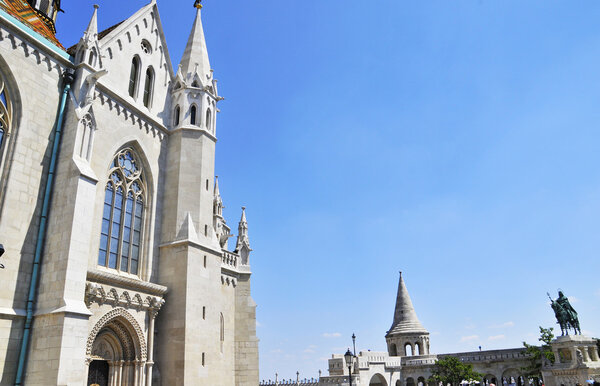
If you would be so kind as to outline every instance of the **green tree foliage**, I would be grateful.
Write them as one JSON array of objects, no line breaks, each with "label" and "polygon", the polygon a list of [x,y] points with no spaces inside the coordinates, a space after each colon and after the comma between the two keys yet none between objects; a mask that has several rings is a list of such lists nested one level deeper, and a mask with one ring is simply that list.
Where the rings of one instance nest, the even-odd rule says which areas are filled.
[{"label": "green tree foliage", "polygon": [[550,343],[554,339],[553,329],[552,327],[548,328],[544,328],[540,326],[540,337],[538,340],[543,343],[541,346],[531,345],[523,341],[523,344],[526,349],[527,354],[529,354],[531,358],[530,363],[528,366],[521,368],[525,375],[532,377],[541,377],[541,370],[544,357],[545,358],[552,363],[554,363],[554,355],[552,351]]},{"label": "green tree foliage", "polygon": [[472,365],[463,363],[459,358],[452,356],[447,356],[436,361],[431,376],[430,381],[440,382],[444,385],[450,384],[453,386],[457,386],[464,380],[468,381],[475,380],[482,380],[483,375],[474,371]]}]

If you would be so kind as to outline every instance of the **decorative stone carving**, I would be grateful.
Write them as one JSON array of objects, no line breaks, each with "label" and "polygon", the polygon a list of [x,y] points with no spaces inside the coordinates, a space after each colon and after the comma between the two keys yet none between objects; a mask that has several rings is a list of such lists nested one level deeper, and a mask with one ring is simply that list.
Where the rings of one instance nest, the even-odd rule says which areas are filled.
[{"label": "decorative stone carving", "polygon": [[[88,337],[86,348],[86,355],[91,356],[94,343],[100,331],[116,319],[121,319],[127,322],[135,334],[134,338],[136,340],[133,344],[137,351],[135,356],[139,359],[146,360],[147,354],[146,338],[144,333],[135,319],[128,311],[123,308],[115,308],[103,316],[96,324],[90,333]],[[121,331],[124,336],[130,336],[125,331]],[[114,324],[118,326],[123,324],[118,322]]]}]

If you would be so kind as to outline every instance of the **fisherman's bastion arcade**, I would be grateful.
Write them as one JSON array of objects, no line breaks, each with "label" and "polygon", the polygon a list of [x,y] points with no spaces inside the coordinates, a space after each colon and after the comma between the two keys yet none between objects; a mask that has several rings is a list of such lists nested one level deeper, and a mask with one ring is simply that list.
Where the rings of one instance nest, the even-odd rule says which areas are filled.
[{"label": "fisherman's bastion arcade", "polygon": [[478,380],[465,380],[465,384],[475,385],[516,386],[538,386],[542,384],[549,386],[583,386],[600,382],[600,363],[597,340],[579,334],[559,336],[552,343],[555,362],[544,361],[542,365],[542,379],[527,377],[523,369],[531,364],[531,359],[524,348],[438,354],[430,353],[430,334],[419,320],[407,289],[402,273],[400,274],[392,326],[385,335],[388,352],[361,351],[355,354],[349,350],[346,354],[334,354],[328,361],[328,374],[309,380],[272,380],[260,382],[264,386],[286,384],[310,386],[314,385],[341,386],[353,385],[358,386],[435,386],[436,382],[430,380],[436,361],[449,356],[457,357],[461,362],[472,365],[476,372],[482,374],[483,378]]}]

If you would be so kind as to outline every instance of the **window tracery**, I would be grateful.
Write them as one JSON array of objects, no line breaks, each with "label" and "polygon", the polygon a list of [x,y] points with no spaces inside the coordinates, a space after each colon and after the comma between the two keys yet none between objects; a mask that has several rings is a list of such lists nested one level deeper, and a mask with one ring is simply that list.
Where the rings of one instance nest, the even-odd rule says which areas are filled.
[{"label": "window tracery", "polygon": [[6,141],[6,137],[10,134],[10,130],[12,121],[12,110],[11,101],[6,91],[4,80],[0,75],[0,160],[1,158],[3,146]]},{"label": "window tracery", "polygon": [[137,275],[139,270],[142,244],[143,223],[145,199],[145,186],[142,168],[137,159],[134,152],[130,147],[118,152],[114,159],[109,172],[110,177],[106,186],[99,248],[98,265]]}]

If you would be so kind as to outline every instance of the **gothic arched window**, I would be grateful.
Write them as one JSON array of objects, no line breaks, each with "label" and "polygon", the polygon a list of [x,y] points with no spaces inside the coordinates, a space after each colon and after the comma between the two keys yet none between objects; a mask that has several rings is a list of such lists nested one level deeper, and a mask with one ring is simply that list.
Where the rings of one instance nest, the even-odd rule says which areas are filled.
[{"label": "gothic arched window", "polygon": [[134,98],[136,92],[138,79],[139,75],[140,63],[139,59],[136,55],[132,60],[129,83],[129,95]]},{"label": "gothic arched window", "polygon": [[152,68],[153,67],[148,67],[147,71],[146,72],[144,90],[143,100],[144,106],[149,107],[150,107],[151,102],[152,98],[154,78],[154,72]]},{"label": "gothic arched window", "polygon": [[176,106],[175,111],[174,126],[178,126],[179,125],[180,117],[180,107],[178,106]]},{"label": "gothic arched window", "polygon": [[196,119],[197,109],[195,105],[193,105],[190,110],[190,123],[193,125],[197,124],[196,123]]},{"label": "gothic arched window", "polygon": [[7,142],[7,138],[10,132],[11,123],[12,119],[12,108],[10,99],[6,92],[4,80],[0,76],[0,161],[2,160],[3,148],[4,143]]},{"label": "gothic arched window", "polygon": [[210,130],[211,126],[211,110],[209,109],[207,109],[206,114],[206,126],[207,130]]},{"label": "gothic arched window", "polygon": [[110,177],[106,186],[99,248],[98,265],[138,275],[142,243],[143,222],[145,199],[145,186],[142,167],[131,147],[118,152],[114,159],[109,172]]}]

